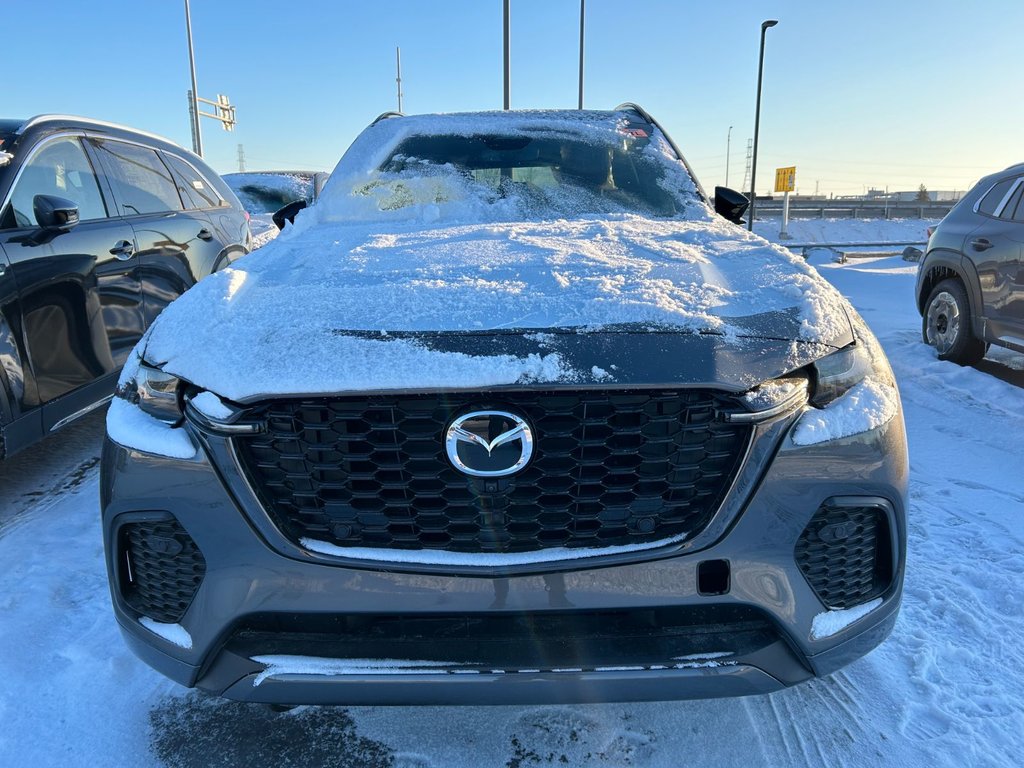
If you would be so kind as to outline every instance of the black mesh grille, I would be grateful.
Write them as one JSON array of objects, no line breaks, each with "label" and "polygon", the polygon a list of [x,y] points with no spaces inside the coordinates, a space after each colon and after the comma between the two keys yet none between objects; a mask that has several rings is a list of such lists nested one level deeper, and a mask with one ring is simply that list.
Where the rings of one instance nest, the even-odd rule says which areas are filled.
[{"label": "black mesh grille", "polygon": [[206,568],[205,559],[193,540],[176,520],[129,522],[120,529],[122,551],[121,580],[125,600],[134,609],[143,615],[160,622],[174,623],[180,620],[190,604],[204,577]]},{"label": "black mesh grille", "polygon": [[797,563],[812,588],[824,604],[835,609],[849,608],[880,596],[890,585],[892,578],[892,558],[888,523],[885,513],[877,507],[846,507],[822,506],[804,530],[796,546],[795,555]]},{"label": "black mesh grille", "polygon": [[[525,391],[490,397],[465,394],[373,397],[272,402],[253,415],[266,420],[268,432],[236,440],[240,460],[276,524],[293,540],[308,537],[342,546],[445,550],[463,552],[526,552],[555,547],[597,547],[646,542],[700,531],[712,518],[739,466],[751,428],[725,423],[717,415],[725,400],[708,391],[578,392]],[[445,456],[443,432],[456,415],[485,408],[504,408],[528,419],[536,436],[535,455],[527,467],[512,477],[486,481],[455,471]]]}]

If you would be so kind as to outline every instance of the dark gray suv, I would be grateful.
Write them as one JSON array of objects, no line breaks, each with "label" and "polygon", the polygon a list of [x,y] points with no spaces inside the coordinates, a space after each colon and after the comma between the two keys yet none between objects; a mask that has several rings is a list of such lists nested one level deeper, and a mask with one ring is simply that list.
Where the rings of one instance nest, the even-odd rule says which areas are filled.
[{"label": "dark gray suv", "polygon": [[[893,375],[875,338],[845,300],[808,265],[716,213],[676,147],[646,111],[627,105],[611,112],[551,111],[384,117],[365,130],[345,154],[320,197],[270,244],[191,290],[160,316],[127,365],[108,416],[101,485],[104,536],[114,610],[128,643],[145,661],[176,681],[234,699],[275,703],[413,704],[654,700],[764,693],[832,672],[880,644],[897,619],[903,583],[908,465],[902,411]],[[743,211],[739,196],[718,190],[725,214],[735,221]]]},{"label": "dark gray suv", "polygon": [[1024,164],[1019,164],[982,179],[950,212],[931,233],[926,253],[920,261],[916,290],[917,306],[922,315],[922,334],[925,342],[935,347],[941,359],[971,366],[982,359],[989,343],[1024,352],[1024,181]]}]

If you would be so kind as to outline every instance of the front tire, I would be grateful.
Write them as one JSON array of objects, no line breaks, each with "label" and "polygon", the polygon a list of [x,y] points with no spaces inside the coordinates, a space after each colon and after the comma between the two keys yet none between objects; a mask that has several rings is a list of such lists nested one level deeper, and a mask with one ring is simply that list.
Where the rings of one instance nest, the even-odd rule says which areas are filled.
[{"label": "front tire", "polygon": [[969,302],[963,284],[954,278],[940,281],[932,290],[926,303],[922,323],[922,334],[924,342],[936,348],[940,360],[946,360],[966,366],[978,364],[984,356],[986,347],[984,342],[974,336]]}]

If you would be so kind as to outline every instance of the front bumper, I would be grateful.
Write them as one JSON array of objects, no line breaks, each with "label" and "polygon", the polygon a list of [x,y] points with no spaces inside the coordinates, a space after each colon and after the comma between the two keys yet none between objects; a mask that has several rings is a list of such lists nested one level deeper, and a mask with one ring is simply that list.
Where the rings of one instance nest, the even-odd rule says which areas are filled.
[{"label": "front bumper", "polygon": [[[130,647],[146,662],[177,682],[238,700],[293,704],[446,704],[665,700],[765,693],[831,672],[870,651],[889,634],[899,611],[906,535],[905,504],[908,469],[902,412],[885,425],[860,435],[806,447],[796,446],[787,438],[794,416],[759,429],[729,513],[718,516],[697,546],[645,552],[640,560],[587,560],[535,568],[530,573],[446,574],[438,568],[394,568],[382,563],[343,564],[273,537],[266,518],[230,460],[226,441],[194,434],[200,449],[191,460],[168,459],[128,449],[109,441],[104,447],[102,499],[106,551],[115,613]],[[434,667],[309,665],[309,657],[330,658],[332,649],[355,647],[328,632],[252,633],[252,624],[273,616],[292,627],[364,617],[368,619],[461,617],[471,625],[515,616],[538,625],[555,616],[566,626],[611,612],[639,623],[674,610],[690,628],[628,657],[593,634],[568,637],[537,636],[518,657],[501,664],[476,656],[481,639],[462,629],[447,638],[443,627],[394,647],[383,642],[374,660],[427,659]],[[873,503],[884,509],[892,540],[892,580],[871,611],[826,637],[815,637],[814,619],[827,610],[794,561],[794,544],[824,501]],[[125,521],[153,515],[178,521],[205,556],[206,566],[199,588],[179,623],[191,647],[146,627],[124,597],[117,533]],[[771,630],[757,642],[741,643],[738,625],[724,619],[711,628],[692,630],[689,615],[751,616]],[[700,576],[703,562],[727,565],[727,579],[710,592]],[[255,660],[273,656],[275,665]],[[372,652],[374,634],[365,635]]]}]

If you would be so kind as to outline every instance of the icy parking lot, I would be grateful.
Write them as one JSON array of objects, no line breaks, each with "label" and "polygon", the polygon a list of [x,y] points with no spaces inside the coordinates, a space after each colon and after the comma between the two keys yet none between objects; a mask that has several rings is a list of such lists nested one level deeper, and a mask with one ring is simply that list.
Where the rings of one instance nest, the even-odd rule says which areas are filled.
[{"label": "icy parking lot", "polygon": [[[168,682],[135,658],[123,644],[109,606],[97,508],[98,465],[102,420],[95,415],[0,466],[0,617],[0,766],[225,766],[238,764],[431,767],[564,765],[569,766],[791,765],[1016,766],[1024,749],[1024,611],[1020,597],[1024,556],[1024,356],[994,350],[978,370],[940,362],[920,341],[920,319],[913,307],[914,266],[894,257],[834,264],[820,250],[810,258],[862,313],[885,347],[900,383],[910,444],[912,477],[906,586],[902,613],[892,637],[873,653],[829,678],[765,697],[670,703],[543,707],[421,708],[300,708],[278,716],[261,707],[208,699]],[[925,223],[843,223],[831,238],[916,238]],[[821,227],[817,222],[793,222],[797,227]],[[796,232],[810,239],[821,232]]]}]

